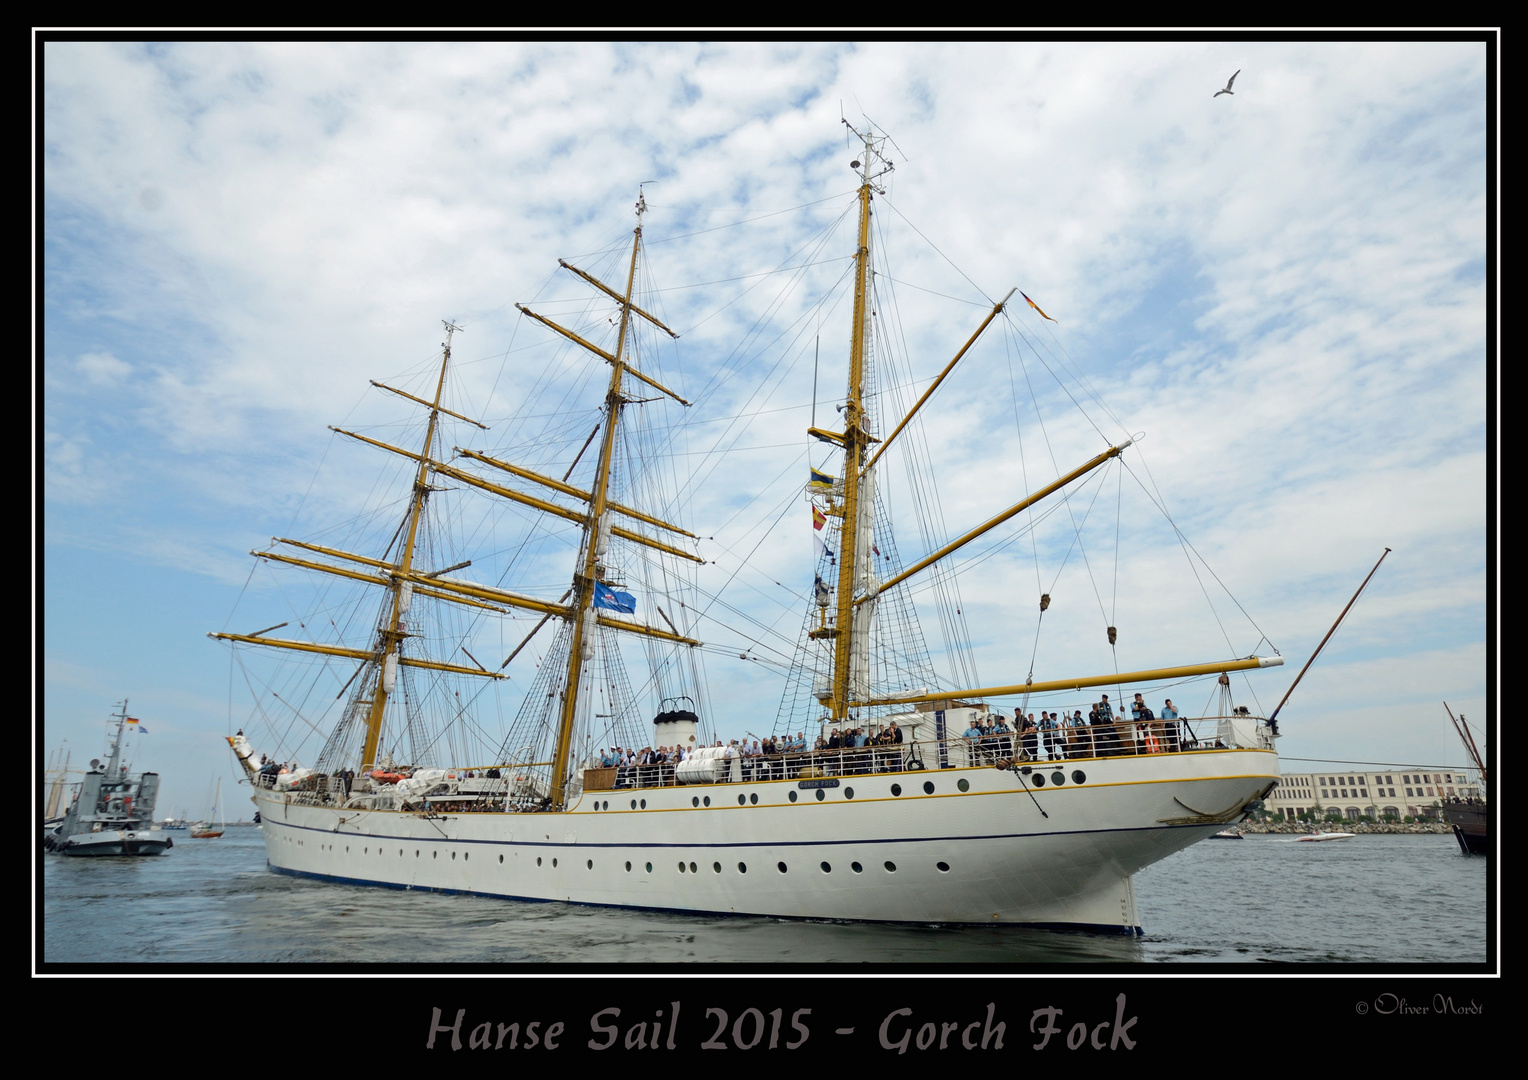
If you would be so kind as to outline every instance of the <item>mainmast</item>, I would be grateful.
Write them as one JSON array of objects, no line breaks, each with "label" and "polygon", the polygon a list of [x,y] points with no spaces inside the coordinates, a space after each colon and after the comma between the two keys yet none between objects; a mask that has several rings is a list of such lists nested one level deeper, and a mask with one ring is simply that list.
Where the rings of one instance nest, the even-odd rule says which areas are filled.
[{"label": "mainmast", "polygon": [[595,632],[594,592],[596,583],[603,577],[603,559],[609,544],[608,491],[617,423],[625,400],[621,393],[625,351],[631,314],[631,301],[642,234],[641,218],[647,207],[640,193],[636,209],[638,223],[635,229],[625,291],[621,301],[618,335],[606,401],[604,432],[590,499],[580,566],[575,570],[573,600],[570,608],[571,642],[551,778],[550,801],[554,807],[562,804],[584,660],[592,658]]},{"label": "mainmast", "polygon": [[693,538],[693,534],[654,517],[614,503],[608,495],[621,408],[629,401],[623,392],[623,379],[626,374],[686,406],[690,403],[628,362],[626,356],[633,314],[639,316],[672,337],[678,336],[658,319],[632,302],[642,238],[642,217],[648,208],[640,191],[625,293],[618,293],[585,272],[565,262],[559,264],[620,303],[620,319],[615,352],[606,351],[556,323],[518,304],[518,309],[604,359],[613,368],[606,396],[605,417],[594,483],[588,493],[575,492],[588,501],[588,512],[581,517],[585,535],[574,577],[571,603],[559,613],[571,623],[568,664],[563,688],[549,788],[549,805],[560,808],[564,800],[585,662],[592,660],[597,626],[604,626],[686,645],[699,645],[694,639],[636,623],[607,618],[596,613],[596,591],[605,578],[605,559],[612,535],[692,561],[703,562],[700,557],[610,524],[614,512]]}]

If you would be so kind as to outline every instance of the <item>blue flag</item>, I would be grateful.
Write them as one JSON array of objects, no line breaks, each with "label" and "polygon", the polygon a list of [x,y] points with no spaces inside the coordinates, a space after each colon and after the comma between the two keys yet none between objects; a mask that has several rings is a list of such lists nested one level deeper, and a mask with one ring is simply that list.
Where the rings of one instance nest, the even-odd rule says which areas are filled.
[{"label": "blue flag", "polygon": [[636,604],[635,597],[629,593],[614,590],[610,586],[596,582],[593,607],[625,613],[634,613]]}]

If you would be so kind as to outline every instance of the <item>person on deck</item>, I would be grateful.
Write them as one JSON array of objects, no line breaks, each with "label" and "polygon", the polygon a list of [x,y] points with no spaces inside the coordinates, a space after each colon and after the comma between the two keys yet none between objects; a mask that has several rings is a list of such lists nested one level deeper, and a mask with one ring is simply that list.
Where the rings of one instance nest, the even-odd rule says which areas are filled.
[{"label": "person on deck", "polygon": [[1180,731],[1178,722],[1179,714],[1170,699],[1166,699],[1163,707],[1159,715],[1165,737],[1166,747],[1169,752],[1178,752],[1181,745]]}]

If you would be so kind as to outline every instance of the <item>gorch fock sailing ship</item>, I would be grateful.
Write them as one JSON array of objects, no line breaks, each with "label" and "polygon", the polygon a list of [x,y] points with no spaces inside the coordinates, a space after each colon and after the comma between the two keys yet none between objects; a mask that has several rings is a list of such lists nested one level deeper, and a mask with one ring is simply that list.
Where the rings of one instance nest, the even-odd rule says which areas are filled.
[{"label": "gorch fock sailing ship", "polygon": [[[884,437],[867,399],[873,334],[872,205],[890,168],[880,135],[867,130],[859,138],[849,377],[840,430],[810,429],[841,458],[837,477],[814,476],[807,495],[830,528],[790,682],[831,748],[781,744],[772,755],[739,759],[710,739],[727,723],[725,701],[709,716],[694,594],[698,538],[675,521],[683,501],[635,452],[673,430],[642,417],[687,408],[646,344],[674,335],[656,315],[633,301],[643,257],[642,199],[619,289],[563,261],[607,306],[582,333],[522,306],[520,311],[610,367],[601,418],[562,478],[462,447],[447,461],[441,431],[448,418],[484,426],[446,407],[453,326],[449,325],[430,399],[383,386],[423,406],[427,418],[417,450],[354,435],[406,461],[413,487],[391,541],[379,555],[281,539],[257,557],[367,586],[372,600],[343,609],[366,640],[354,644],[222,632],[242,670],[251,645],[284,653],[341,685],[339,718],[316,760],[304,767],[289,759],[291,731],[311,728],[316,696],[274,679],[259,687],[252,725],[264,725],[263,748],[241,732],[228,740],[251,783],[272,869],[329,880],[621,907],[853,920],[1036,924],[1139,933],[1132,874],[1242,818],[1278,779],[1271,731],[1242,707],[1208,720],[1203,739],[1156,738],[1128,722],[1084,734],[1084,746],[1043,761],[1015,738],[967,739],[974,722],[993,715],[985,699],[1216,676],[1282,663],[1278,656],[990,687],[941,688],[927,664],[901,667],[900,691],[872,670],[890,641],[923,639],[903,628],[876,637],[877,619],[910,610],[904,583],[989,529],[1119,457],[1126,440],[915,564],[886,575],[891,540],[876,491],[876,467],[935,387]],[[468,533],[458,500],[488,497],[503,515],[533,513],[568,532],[577,553],[571,585],[521,592],[461,578],[466,549],[445,549],[428,511],[446,501]],[[509,664],[548,622],[556,629],[503,739],[480,751],[494,709],[484,687],[502,684]],[[486,619],[536,620],[498,670],[479,662]],[[634,695],[620,657],[624,641],[644,649],[653,675]],[[865,724],[883,736],[871,746],[838,747],[828,732]],[[664,747],[669,759],[612,765],[609,749]],[[333,602],[303,627],[344,630],[342,609]],[[568,482],[599,436],[587,488]],[[503,572],[538,581],[531,557]],[[659,619],[636,617],[636,589]],[[998,303],[955,360],[1002,310]]]}]

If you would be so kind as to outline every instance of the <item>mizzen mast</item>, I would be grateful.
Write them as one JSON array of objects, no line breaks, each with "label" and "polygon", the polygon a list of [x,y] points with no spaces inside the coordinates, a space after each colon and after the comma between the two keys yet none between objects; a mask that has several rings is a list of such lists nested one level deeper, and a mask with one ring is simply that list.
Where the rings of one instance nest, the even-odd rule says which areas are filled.
[{"label": "mizzen mast", "polygon": [[876,138],[869,127],[861,133],[845,122],[864,144],[861,158],[851,164],[860,174],[858,241],[856,256],[852,328],[847,402],[843,408],[844,428],[842,434],[810,428],[811,435],[839,446],[843,451],[843,482],[835,629],[826,632],[835,642],[829,706],[836,721],[846,717],[853,692],[855,638],[869,632],[873,604],[859,614],[859,635],[855,634],[855,593],[871,585],[861,570],[860,550],[872,519],[861,511],[862,502],[873,511],[873,485],[862,485],[861,469],[868,446],[877,440],[870,433],[863,398],[865,366],[871,311],[869,297],[871,282],[870,243],[871,200],[876,191],[885,192],[875,182],[894,167],[880,152],[885,138]]}]

